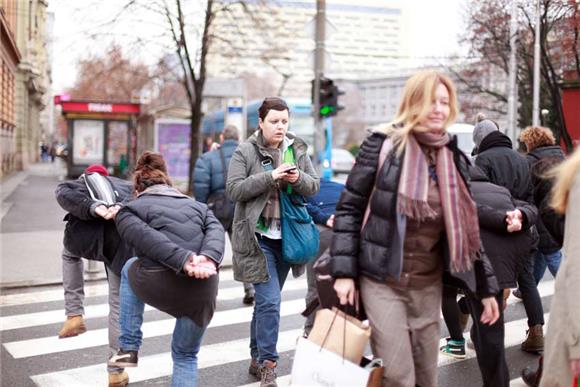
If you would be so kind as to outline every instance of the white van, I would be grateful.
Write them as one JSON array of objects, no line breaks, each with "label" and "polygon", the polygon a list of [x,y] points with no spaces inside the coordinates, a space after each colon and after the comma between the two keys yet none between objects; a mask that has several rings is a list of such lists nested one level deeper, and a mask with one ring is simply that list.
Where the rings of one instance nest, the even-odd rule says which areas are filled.
[{"label": "white van", "polygon": [[470,158],[475,144],[473,140],[473,135],[474,125],[462,123],[455,123],[448,127],[447,130],[449,134],[457,136],[458,142],[458,147]]}]

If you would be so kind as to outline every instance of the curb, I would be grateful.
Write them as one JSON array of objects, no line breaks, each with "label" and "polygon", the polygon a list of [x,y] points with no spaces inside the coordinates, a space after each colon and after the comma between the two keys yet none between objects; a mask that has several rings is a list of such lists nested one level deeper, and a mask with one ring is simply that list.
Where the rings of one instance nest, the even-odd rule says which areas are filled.
[{"label": "curb", "polygon": [[[58,279],[36,280],[29,280],[19,281],[4,283],[0,284],[0,290],[10,290],[26,288],[30,288],[47,286],[62,285],[62,279],[60,278]],[[86,274],[84,278],[84,282],[95,282],[107,279],[106,275],[103,271],[103,273],[91,274]]]}]

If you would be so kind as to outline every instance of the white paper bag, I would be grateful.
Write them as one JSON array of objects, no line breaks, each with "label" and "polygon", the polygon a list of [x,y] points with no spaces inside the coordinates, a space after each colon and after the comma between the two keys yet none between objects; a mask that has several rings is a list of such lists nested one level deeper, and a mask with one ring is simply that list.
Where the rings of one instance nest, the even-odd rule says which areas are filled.
[{"label": "white paper bag", "polygon": [[[319,386],[326,387],[330,386],[343,387],[364,387],[368,385],[380,385],[380,380],[382,376],[382,368],[367,369],[351,362],[334,353],[322,348],[318,345],[304,338],[300,338],[297,344],[291,376],[290,386],[299,387],[314,387]],[[372,383],[378,381],[378,384]]]}]

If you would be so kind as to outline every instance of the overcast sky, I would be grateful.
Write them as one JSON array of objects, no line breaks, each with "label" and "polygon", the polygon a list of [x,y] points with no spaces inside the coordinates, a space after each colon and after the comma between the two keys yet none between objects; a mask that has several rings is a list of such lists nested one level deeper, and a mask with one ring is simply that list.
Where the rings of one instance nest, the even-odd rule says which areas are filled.
[{"label": "overcast sky", "polygon": [[[79,59],[106,49],[112,38],[124,46],[133,41],[140,34],[161,34],[161,26],[154,20],[138,20],[135,16],[134,21],[116,25],[113,30],[108,26],[103,27],[103,23],[113,18],[119,12],[119,0],[75,0],[49,0],[49,10],[55,14],[53,56],[53,90],[56,95],[65,88],[73,85],[76,75],[76,64]],[[440,57],[458,52],[457,37],[462,28],[460,14],[460,0],[402,0],[409,9],[412,23],[409,27],[410,52],[412,56],[423,57]],[[131,55],[137,55],[150,64],[161,49],[157,46],[151,45],[139,48],[137,52],[134,45],[127,47]],[[87,44],[86,33],[98,33],[98,37]],[[380,4],[388,0],[366,0]],[[351,0],[356,5],[358,0]],[[193,0],[196,4],[200,0]]]}]

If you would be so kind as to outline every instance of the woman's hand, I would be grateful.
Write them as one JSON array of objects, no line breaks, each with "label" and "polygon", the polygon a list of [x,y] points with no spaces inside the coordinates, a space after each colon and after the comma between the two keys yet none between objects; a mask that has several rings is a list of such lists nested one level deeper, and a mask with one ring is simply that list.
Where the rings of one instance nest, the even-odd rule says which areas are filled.
[{"label": "woman's hand", "polygon": [[353,278],[339,278],[335,280],[334,288],[342,306],[347,304],[354,305],[355,291],[355,286]]},{"label": "woman's hand", "polygon": [[[283,179],[287,181],[289,181],[287,177],[292,174],[296,175],[294,181],[296,181],[298,177],[298,172],[296,168],[296,166],[290,164],[284,163],[272,171],[272,176],[275,181],[277,181]],[[294,167],[293,172],[288,170]]]},{"label": "woman's hand", "polygon": [[580,376],[580,359],[571,359],[570,362],[570,370],[573,377],[574,378],[579,378]]},{"label": "woman's hand", "polygon": [[499,317],[499,310],[497,302],[494,297],[488,297],[482,299],[483,311],[480,319],[481,323],[489,325],[493,325],[497,321]]}]

